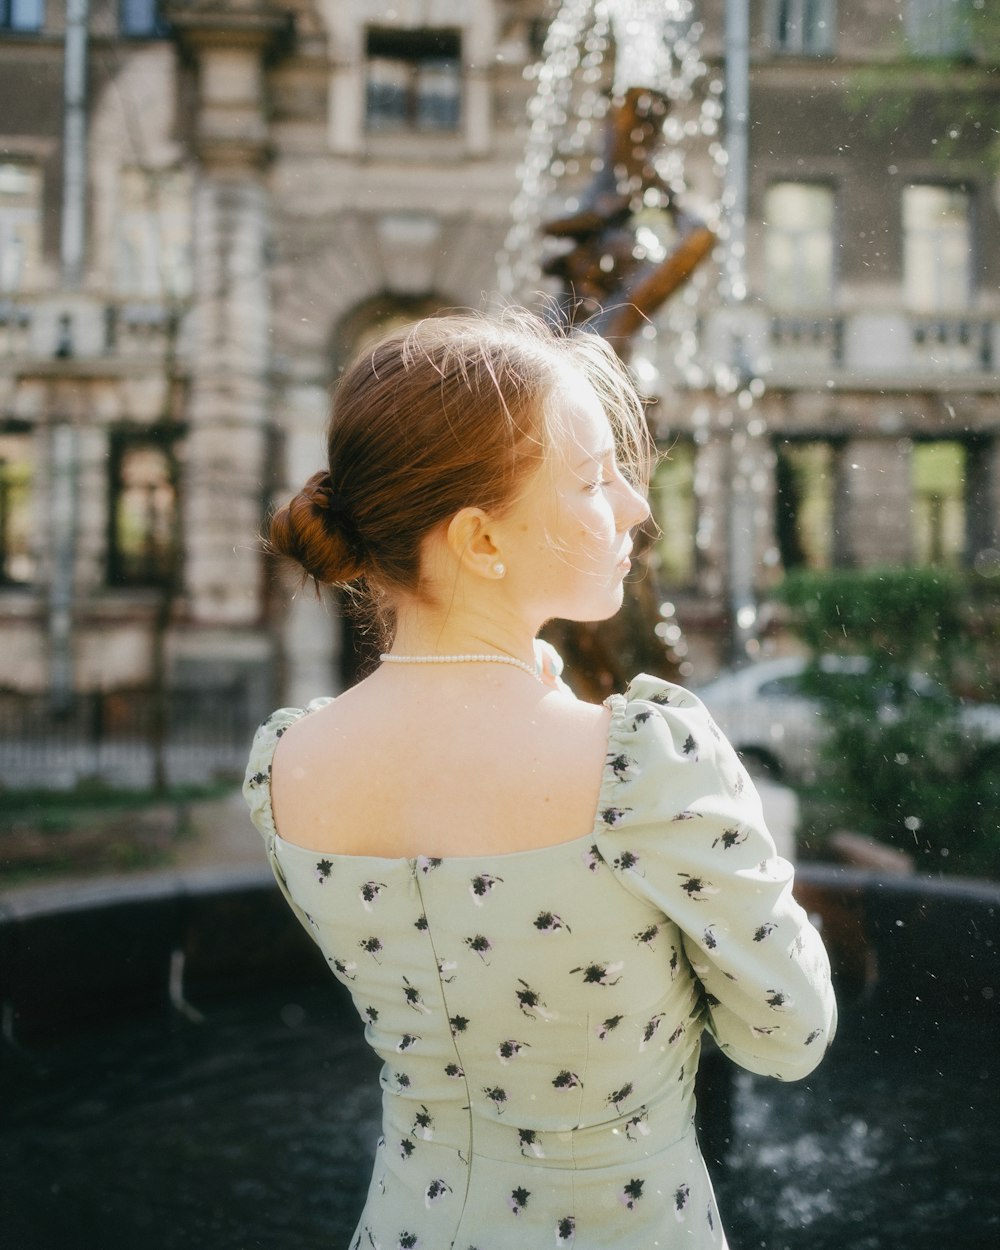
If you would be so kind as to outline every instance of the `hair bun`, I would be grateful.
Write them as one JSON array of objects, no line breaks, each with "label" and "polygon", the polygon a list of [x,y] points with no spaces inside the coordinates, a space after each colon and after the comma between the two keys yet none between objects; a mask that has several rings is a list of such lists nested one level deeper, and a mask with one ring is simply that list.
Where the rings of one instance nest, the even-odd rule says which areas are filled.
[{"label": "hair bun", "polygon": [[270,544],[273,551],[299,563],[307,575],[322,584],[343,584],[356,580],[364,574],[364,564],[352,526],[348,501],[334,490],[328,471],[321,471],[314,474],[296,495],[275,513],[270,523]]}]

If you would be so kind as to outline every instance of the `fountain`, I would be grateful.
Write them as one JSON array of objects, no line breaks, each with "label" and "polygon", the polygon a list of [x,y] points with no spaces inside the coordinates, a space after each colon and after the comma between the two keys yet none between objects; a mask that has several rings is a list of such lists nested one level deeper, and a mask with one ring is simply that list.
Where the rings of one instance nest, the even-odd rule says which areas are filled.
[{"label": "fountain", "polygon": [[[147,1249],[345,1246],[364,1195],[380,1115],[374,1066],[349,1003],[262,868],[242,873],[165,877],[124,890],[83,889],[9,898],[0,912],[0,959],[4,1038],[0,1051],[0,1157],[4,1178],[1,1217],[5,1244],[25,1250],[72,1244],[79,1250],[141,1245]],[[995,1041],[1000,1015],[1000,885],[887,876],[806,864],[800,870],[800,898],[822,921],[832,949],[842,1007],[841,1034],[823,1065],[803,1083],[785,1086],[737,1072],[727,1116],[713,1114],[713,1089],[702,1088],[703,1132],[733,1247],[775,1250],[879,1250],[883,1247],[935,1250],[958,1234],[963,1250],[994,1247],[1000,1232],[1000,1198],[995,1185],[1000,1059]]]},{"label": "fountain", "polygon": [[[717,244],[726,231],[719,212],[725,153],[718,141],[721,84],[707,69],[698,50],[699,30],[689,0],[566,0],[551,25],[529,112],[531,124],[510,231],[498,265],[501,291],[521,302],[532,303],[538,282],[547,282],[547,310],[552,319],[601,334],[629,364],[638,385],[649,397],[648,415],[655,435],[671,437],[657,412],[674,410],[670,387],[705,387],[706,375],[695,359],[695,319],[712,289],[706,275],[727,266]],[[598,625],[553,624],[546,635],[563,654],[572,683],[581,694],[601,699],[642,670],[673,678],[685,676],[686,641],[658,584],[652,529],[638,536],[623,611],[612,621]],[[725,392],[732,374],[716,370],[716,387]],[[664,342],[672,344],[671,360],[664,362]]]}]

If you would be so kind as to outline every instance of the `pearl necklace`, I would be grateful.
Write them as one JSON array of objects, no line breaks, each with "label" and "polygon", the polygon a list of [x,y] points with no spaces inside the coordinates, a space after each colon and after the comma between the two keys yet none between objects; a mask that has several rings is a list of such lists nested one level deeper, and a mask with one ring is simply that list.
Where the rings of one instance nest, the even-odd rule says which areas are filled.
[{"label": "pearl necklace", "polygon": [[537,679],[537,669],[524,661],[512,656],[497,654],[414,655],[402,655],[383,652],[378,658],[384,663],[421,664],[489,663],[512,665],[521,669]]}]

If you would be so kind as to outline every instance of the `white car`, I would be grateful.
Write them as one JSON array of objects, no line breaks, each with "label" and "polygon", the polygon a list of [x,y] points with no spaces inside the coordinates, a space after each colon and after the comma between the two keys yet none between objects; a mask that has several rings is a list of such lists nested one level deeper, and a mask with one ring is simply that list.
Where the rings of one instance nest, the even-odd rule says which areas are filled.
[{"label": "white car", "polygon": [[[740,669],[725,672],[703,686],[693,688],[752,772],[789,780],[815,780],[824,728],[822,703],[801,689],[806,660],[795,655],[757,662]],[[958,711],[959,725],[970,740],[970,768],[975,772],[976,762],[996,769],[1000,760],[1000,707],[990,704],[960,703]],[[831,681],[849,683],[869,681],[869,663],[861,656],[823,656],[820,665]],[[927,698],[946,697],[930,677],[913,673],[909,679],[914,692]],[[888,691],[881,707],[887,722],[892,718],[892,698]]]}]

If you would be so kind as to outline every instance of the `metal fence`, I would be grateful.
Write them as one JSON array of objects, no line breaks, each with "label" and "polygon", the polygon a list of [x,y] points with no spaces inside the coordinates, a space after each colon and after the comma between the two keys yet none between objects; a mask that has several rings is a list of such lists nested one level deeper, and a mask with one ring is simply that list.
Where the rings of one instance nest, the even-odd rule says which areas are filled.
[{"label": "metal fence", "polygon": [[197,784],[241,777],[257,719],[244,682],[226,687],[172,689],[161,706],[151,691],[138,689],[76,694],[65,708],[54,708],[46,696],[0,690],[0,789],[69,789],[91,780],[121,788],[148,788],[155,783],[158,771],[168,784]]}]

